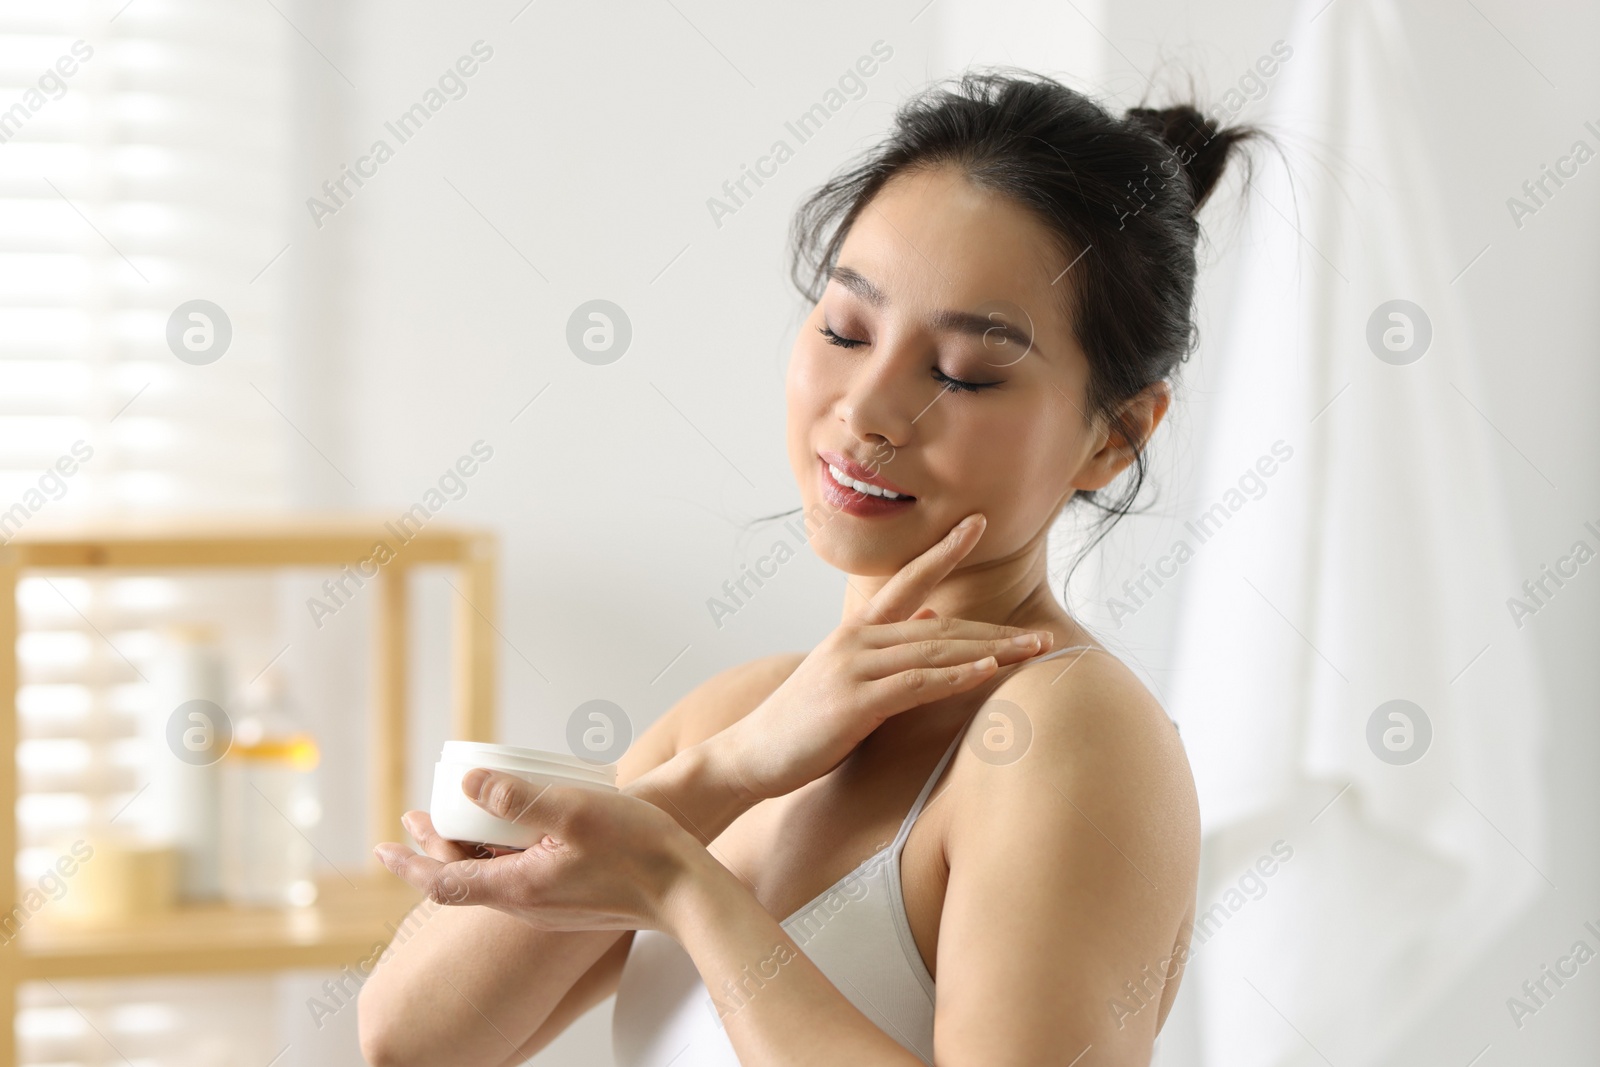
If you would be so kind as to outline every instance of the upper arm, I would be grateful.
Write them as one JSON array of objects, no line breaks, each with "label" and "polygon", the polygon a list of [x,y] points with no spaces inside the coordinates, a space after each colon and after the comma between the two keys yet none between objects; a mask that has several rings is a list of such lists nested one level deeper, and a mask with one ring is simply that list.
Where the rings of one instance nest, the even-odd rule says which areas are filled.
[{"label": "upper arm", "polygon": [[[963,804],[952,813],[947,838],[949,877],[939,930],[936,1036],[939,1063],[952,1065],[1066,1062],[1093,1045],[1084,1065],[1148,1063],[1155,1034],[1179,975],[1185,953],[1179,949],[1193,904],[1199,861],[1199,808],[1185,755],[1164,712],[1126,668],[1108,657],[1092,657],[1066,677],[1045,670],[1019,676],[995,695],[1021,709],[1033,732],[1022,758],[1007,764],[964,760]],[[983,709],[970,729],[980,732],[991,724]]]}]

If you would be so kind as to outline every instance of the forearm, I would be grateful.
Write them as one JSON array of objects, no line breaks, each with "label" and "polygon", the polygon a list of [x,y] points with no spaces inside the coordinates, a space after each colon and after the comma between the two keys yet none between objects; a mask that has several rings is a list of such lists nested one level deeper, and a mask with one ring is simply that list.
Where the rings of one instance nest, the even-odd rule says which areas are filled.
[{"label": "forearm", "polygon": [[[498,911],[480,907],[446,907],[423,902],[400,928],[410,935],[396,941],[360,992],[361,1036],[370,1061],[387,1065],[445,1062],[481,1065],[499,1064],[539,1028],[584,975],[622,935],[619,931],[543,932]],[[632,781],[622,790],[669,813],[695,839],[708,844],[752,804],[724,768],[714,745],[703,743],[686,749]]]},{"label": "forearm", "polygon": [[[499,1064],[539,1028],[588,970],[624,935],[616,930],[565,932],[540,931],[519,920],[485,907],[441,907],[424,901],[401,928],[412,932],[402,944],[400,937],[360,992],[362,1045],[370,1060],[387,1066],[445,1061],[480,1066]],[[727,770],[714,743],[705,742],[688,748],[629,782],[622,790],[667,812],[696,840],[708,844],[754,803]]]},{"label": "forearm", "polygon": [[541,1026],[569,991],[624,933],[617,931],[542,932],[519,920],[485,907],[450,907],[423,901],[399,928],[400,932],[361,989],[358,1009],[362,1048],[368,1061],[378,1067],[445,1063],[491,1067],[505,1062]]},{"label": "forearm", "polygon": [[835,987],[742,883],[702,850],[700,857],[688,859],[688,872],[663,908],[668,933],[679,941],[695,963],[743,1067],[792,1067],[846,1063],[885,1067],[921,1067],[923,1061],[886,1034]]},{"label": "forearm", "polygon": [[736,819],[756,803],[757,799],[745,792],[722,758],[720,746],[714,738],[686,748],[631,782],[621,791],[652,804],[671,815],[686,831],[703,845],[708,845]]}]

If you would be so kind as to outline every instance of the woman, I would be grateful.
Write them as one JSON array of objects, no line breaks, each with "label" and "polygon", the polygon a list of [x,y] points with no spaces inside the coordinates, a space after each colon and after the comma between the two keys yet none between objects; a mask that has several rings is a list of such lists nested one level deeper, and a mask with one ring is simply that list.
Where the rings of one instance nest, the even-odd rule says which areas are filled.
[{"label": "woman", "polygon": [[[377,849],[387,867],[434,898],[429,915],[362,988],[362,1048],[373,1064],[518,1064],[614,991],[616,1051],[621,1065],[1101,1065],[1146,1063],[1177,989],[1192,922],[1199,850],[1197,802],[1175,726],[1133,675],[1064,610],[1046,583],[1046,532],[1063,509],[1079,498],[1118,518],[1143,481],[1143,447],[1169,407],[1171,376],[1191,347],[1197,209],[1217,182],[1233,145],[1254,131],[1217,129],[1192,108],[1135,109],[1122,119],[1056,82],[1030,75],[972,74],[906,104],[885,144],[813,195],[797,217],[795,279],[815,305],[795,342],[787,383],[789,452],[816,554],[848,575],[841,625],[808,654],[771,656],[724,672],[690,693],[643,734],[619,765],[620,795],[531,787],[509,776],[475,770],[462,786],[485,809],[544,830],[540,846],[484,860],[437,836],[423,811],[404,819],[423,854],[389,843]],[[1098,495],[1116,481],[1128,490],[1109,503]]]}]

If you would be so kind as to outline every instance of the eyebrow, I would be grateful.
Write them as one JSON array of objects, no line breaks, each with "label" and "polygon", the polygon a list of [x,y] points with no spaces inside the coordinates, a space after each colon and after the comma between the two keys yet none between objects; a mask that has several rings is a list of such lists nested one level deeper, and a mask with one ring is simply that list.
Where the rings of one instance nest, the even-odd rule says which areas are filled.
[{"label": "eyebrow", "polygon": [[[1036,349],[1034,340],[1022,326],[972,312],[945,310],[934,313],[930,321],[935,329],[983,338],[995,330],[1007,341],[1022,346],[1025,350]],[[836,266],[830,271],[830,278],[874,307],[886,307],[889,303],[888,296],[869,279],[850,267]]]}]

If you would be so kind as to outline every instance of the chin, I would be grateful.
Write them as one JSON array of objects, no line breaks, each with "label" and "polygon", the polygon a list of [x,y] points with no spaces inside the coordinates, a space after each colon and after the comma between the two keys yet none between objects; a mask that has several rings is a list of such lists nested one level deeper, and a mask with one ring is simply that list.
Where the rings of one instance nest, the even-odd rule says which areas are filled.
[{"label": "chin", "polygon": [[[811,535],[810,542],[813,552],[827,564],[847,574],[885,577],[892,576],[930,545],[920,543],[922,531],[902,525],[899,529],[877,526],[842,513],[826,512],[830,516],[825,524]],[[810,514],[826,513],[820,510]]]}]

